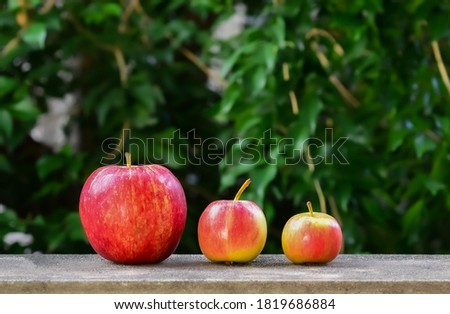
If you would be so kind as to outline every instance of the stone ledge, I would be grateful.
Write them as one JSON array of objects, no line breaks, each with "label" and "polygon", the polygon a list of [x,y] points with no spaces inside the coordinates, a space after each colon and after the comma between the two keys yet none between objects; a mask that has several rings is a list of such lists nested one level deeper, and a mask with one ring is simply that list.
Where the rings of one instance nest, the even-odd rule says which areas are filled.
[{"label": "stone ledge", "polygon": [[450,256],[444,255],[340,255],[332,262],[323,266],[316,265],[306,266],[292,264],[282,255],[261,255],[254,262],[242,265],[228,265],[211,263],[200,255],[173,255],[161,264],[132,266],[114,264],[96,255],[0,255],[0,293],[265,293],[295,294],[326,293],[450,293]]}]

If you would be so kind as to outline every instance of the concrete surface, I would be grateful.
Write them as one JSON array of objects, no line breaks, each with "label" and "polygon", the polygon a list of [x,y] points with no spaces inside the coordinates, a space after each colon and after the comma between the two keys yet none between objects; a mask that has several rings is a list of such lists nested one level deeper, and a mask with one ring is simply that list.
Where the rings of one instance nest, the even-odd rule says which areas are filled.
[{"label": "concrete surface", "polygon": [[292,264],[282,255],[261,255],[254,262],[242,265],[235,264],[229,265],[211,263],[200,255],[174,255],[160,264],[132,266],[114,264],[96,255],[0,255],[0,293],[281,293],[443,293],[450,293],[450,256],[440,255],[340,255],[332,262],[326,265],[313,265],[305,266]]}]

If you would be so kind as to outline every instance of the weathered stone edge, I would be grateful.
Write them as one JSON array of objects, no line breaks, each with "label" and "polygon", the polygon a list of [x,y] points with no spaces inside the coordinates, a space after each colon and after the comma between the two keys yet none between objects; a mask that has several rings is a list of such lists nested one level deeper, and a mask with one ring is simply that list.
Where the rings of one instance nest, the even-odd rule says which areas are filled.
[{"label": "weathered stone edge", "polygon": [[267,294],[356,294],[381,294],[385,293],[394,294],[450,294],[450,282],[444,281],[435,281],[431,282],[425,281],[372,281],[368,282],[360,281],[331,281],[309,282],[275,281],[260,281],[254,282],[250,281],[202,282],[183,282],[175,281],[153,282],[111,282],[101,281],[79,282],[34,281],[30,282],[0,282],[0,293],[7,294],[35,294],[39,293],[52,294],[146,294],[211,294],[234,293],[244,294],[248,293]]}]

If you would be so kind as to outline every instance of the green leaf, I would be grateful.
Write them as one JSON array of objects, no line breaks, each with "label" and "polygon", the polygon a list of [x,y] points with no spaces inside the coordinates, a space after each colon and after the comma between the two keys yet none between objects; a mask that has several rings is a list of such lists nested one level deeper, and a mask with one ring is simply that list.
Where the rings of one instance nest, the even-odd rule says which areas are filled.
[{"label": "green leaf", "polygon": [[421,199],[417,201],[406,211],[406,212],[403,217],[402,222],[404,230],[406,233],[410,233],[416,230],[418,227],[420,223],[423,209],[424,205],[424,201],[425,200]]},{"label": "green leaf", "polygon": [[144,104],[149,113],[153,113],[155,111],[156,107],[156,102],[158,98],[156,94],[155,89],[151,84],[147,83],[143,83],[139,85],[137,85],[132,87],[131,90],[134,96],[143,104]]},{"label": "green leaf", "polygon": [[113,108],[117,108],[121,106],[125,101],[125,97],[123,89],[115,88],[117,89],[112,89],[106,92],[104,96],[100,99],[98,104],[96,108],[97,112],[98,121],[100,125],[104,125],[107,119],[109,113]]},{"label": "green leaf", "polygon": [[263,209],[266,219],[268,225],[270,225],[275,218],[276,216],[276,208],[271,204],[273,203],[266,202],[264,205]]},{"label": "green leaf", "polygon": [[[220,184],[219,191],[221,192],[227,188],[231,187],[231,186],[235,185],[238,180],[239,176],[245,173],[249,173],[249,172],[258,165],[255,163],[250,163],[246,164],[244,163],[240,163],[237,161],[234,162],[226,161],[228,157],[227,155],[219,166],[223,169],[222,174],[220,178]],[[241,149],[238,145],[234,145],[228,155],[230,154],[238,159],[240,155],[239,153]]]},{"label": "green leaf", "polygon": [[279,16],[277,16],[272,27],[273,32],[274,36],[274,40],[277,46],[281,48],[284,47],[285,43],[285,23],[283,18]]},{"label": "green leaf", "polygon": [[396,128],[392,130],[391,129],[388,140],[388,146],[390,151],[394,151],[403,144],[404,140],[409,133],[410,132],[408,129],[404,128]]},{"label": "green leaf", "polygon": [[365,211],[369,217],[368,217],[372,224],[373,223],[378,224],[382,224],[385,218],[385,212],[380,210],[380,205],[378,201],[374,198],[372,196],[368,197],[364,196],[365,197],[361,197],[361,203],[363,204]]},{"label": "green leaf", "polygon": [[15,80],[5,76],[0,76],[0,97],[1,97],[5,95],[12,90],[16,86],[16,82]]},{"label": "green leaf", "polygon": [[[182,168],[186,163],[188,151],[184,149],[186,144],[188,143],[181,139],[176,138],[174,145],[166,145],[166,140],[170,138],[174,139],[174,136],[178,131],[173,128],[167,128],[161,132],[152,134],[152,138],[154,139],[154,143],[151,145],[146,145],[147,151],[146,160],[160,164],[166,164],[170,168],[177,169]],[[131,149],[132,148],[138,145],[132,145]]]},{"label": "green leaf", "polygon": [[8,9],[11,11],[13,11],[20,8],[19,1],[17,0],[8,0]]},{"label": "green leaf", "polygon": [[25,3],[26,4],[28,8],[33,8],[42,3],[44,1],[42,0],[8,0],[8,9],[13,11],[22,7],[21,3]]},{"label": "green leaf", "polygon": [[63,245],[66,240],[67,236],[67,231],[62,228],[58,228],[60,229],[54,229],[52,233],[51,233],[47,231],[48,241],[47,245],[48,247],[48,252],[52,252],[56,250]]},{"label": "green leaf", "polygon": [[114,3],[110,2],[112,3],[107,3],[102,5],[102,10],[105,15],[116,16],[120,16],[122,12],[122,10],[121,6],[117,3]]},{"label": "green leaf", "polygon": [[72,212],[67,215],[65,221],[67,225],[67,229],[69,238],[73,241],[87,241],[87,239],[83,228],[81,222],[80,217],[78,213]]},{"label": "green leaf", "polygon": [[110,17],[117,17],[121,15],[122,9],[120,5],[116,3],[99,3],[94,2],[87,6],[83,11],[83,17],[87,24],[99,24],[106,21]]},{"label": "green leaf", "polygon": [[251,95],[254,96],[256,95],[265,87],[266,83],[267,77],[265,69],[261,67],[257,67],[253,72],[251,75]]},{"label": "green leaf", "polygon": [[173,0],[168,2],[168,8],[167,8],[170,12],[173,11],[174,11],[180,7],[184,4],[184,0]]},{"label": "green leaf", "polygon": [[46,182],[41,186],[40,186],[38,192],[34,193],[32,199],[37,200],[45,197],[51,195],[56,195],[62,191],[66,188],[66,186],[60,182],[52,181],[47,183]]},{"label": "green leaf", "polygon": [[244,54],[252,54],[257,48],[257,47],[256,43],[252,42],[250,42],[239,48],[228,58],[223,63],[220,71],[220,75],[221,77],[225,77],[231,70],[238,60],[241,55]]},{"label": "green leaf", "polygon": [[178,49],[183,43],[189,39],[196,28],[195,24],[190,21],[186,20],[182,20],[174,19],[166,26],[166,31],[170,32],[173,36],[170,42],[172,49]]},{"label": "green leaf", "polygon": [[250,176],[253,183],[254,188],[256,191],[256,198],[253,200],[263,208],[264,200],[265,196],[268,185],[273,181],[277,173],[277,169],[276,165],[265,165],[267,166],[259,167],[254,169],[250,172]]},{"label": "green leaf", "polygon": [[0,171],[7,173],[12,173],[13,169],[13,167],[11,163],[9,161],[5,155],[1,154],[0,155]]},{"label": "green leaf", "polygon": [[277,56],[277,51],[278,51],[277,47],[271,44],[262,44],[258,53],[261,57],[261,59],[265,64],[268,72],[272,72],[274,68],[276,62]]},{"label": "green leaf", "polygon": [[47,15],[46,17],[45,24],[47,29],[50,30],[61,31],[62,29],[62,20],[60,16],[56,15]]},{"label": "green leaf", "polygon": [[339,208],[338,209],[339,211],[343,211],[345,213],[349,211],[348,206],[349,203],[352,196],[351,194],[352,192],[352,188],[348,185],[340,185],[337,192],[336,196],[336,200],[338,204]]},{"label": "green leaf", "polygon": [[431,18],[427,21],[428,27],[430,31],[432,39],[437,40],[441,39],[445,36],[449,34],[449,28],[448,17],[443,15],[436,15]]},{"label": "green leaf", "polygon": [[46,35],[47,33],[45,24],[37,22],[34,22],[26,28],[22,36],[23,41],[33,48],[37,48],[41,49],[44,48],[45,44]]},{"label": "green leaf", "polygon": [[428,137],[424,134],[419,134],[415,139],[414,143],[415,145],[416,154],[418,158],[422,158],[422,157],[426,152],[434,150],[436,147],[436,143],[434,142]]},{"label": "green leaf", "polygon": [[243,52],[242,49],[238,49],[238,50],[234,52],[231,56],[224,61],[221,67],[220,74],[220,75],[223,79],[231,70],[235,64],[242,53]]},{"label": "green leaf", "polygon": [[6,110],[0,110],[0,130],[2,130],[6,136],[7,137],[11,137],[13,129],[13,121],[10,113]]},{"label": "green leaf", "polygon": [[297,144],[303,144],[305,140],[315,133],[317,125],[317,121],[320,113],[323,109],[323,104],[321,100],[313,93],[309,92],[300,101],[299,116],[298,120],[294,122],[292,129],[293,129],[295,139]]},{"label": "green leaf", "polygon": [[243,118],[238,120],[235,127],[240,132],[238,133],[247,134],[251,134],[252,129],[253,130],[258,130],[258,127],[262,125],[261,117],[256,116],[252,116],[248,118]]},{"label": "green leaf", "polygon": [[34,104],[30,98],[27,97],[12,106],[10,112],[12,116],[20,120],[32,120],[36,118],[39,114],[40,112],[36,105]]},{"label": "green leaf", "polygon": [[425,181],[425,185],[432,195],[435,196],[440,190],[444,190],[446,189],[446,185],[441,182],[432,179],[428,179]]},{"label": "green leaf", "polygon": [[436,122],[438,126],[442,131],[444,133],[448,136],[450,136],[450,118],[446,117],[437,117],[436,116],[437,120]]},{"label": "green leaf", "polygon": [[418,7],[424,3],[422,2],[428,1],[426,0],[412,0],[405,3],[405,7],[406,7],[408,11],[412,13],[417,10]]},{"label": "green leaf", "polygon": [[[15,228],[17,228],[18,221],[19,219],[15,211],[8,208],[6,208],[1,212],[0,213],[0,227],[4,226],[8,226],[8,229]],[[0,234],[0,238],[2,238],[1,235],[1,233]]]},{"label": "green leaf", "polygon": [[241,89],[236,87],[234,84],[226,89],[221,101],[218,105],[216,105],[217,109],[214,111],[218,112],[214,114],[214,117],[218,120],[227,120],[227,116],[228,114],[231,110],[241,94]]},{"label": "green leaf", "polygon": [[165,35],[166,29],[165,31],[166,26],[164,22],[159,20],[155,20],[153,21],[147,25],[146,24],[145,33],[149,36],[151,36],[152,40],[153,43],[157,43],[165,39]]},{"label": "green leaf", "polygon": [[36,164],[37,170],[38,175],[41,180],[45,179],[49,174],[65,167],[65,159],[58,155],[48,155],[42,157],[38,160]]},{"label": "green leaf", "polygon": [[143,106],[139,106],[141,107],[135,107],[134,111],[133,112],[133,116],[131,119],[133,127],[134,126],[137,128],[142,128],[153,125],[157,124],[158,120],[156,116],[151,113],[155,110],[149,110],[145,107]]}]

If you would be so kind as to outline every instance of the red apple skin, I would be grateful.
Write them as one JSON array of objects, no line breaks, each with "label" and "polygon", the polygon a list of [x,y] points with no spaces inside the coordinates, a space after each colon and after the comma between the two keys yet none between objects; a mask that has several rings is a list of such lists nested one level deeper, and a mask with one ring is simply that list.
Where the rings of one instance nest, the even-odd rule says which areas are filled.
[{"label": "red apple skin", "polygon": [[208,259],[214,262],[246,263],[256,258],[261,252],[264,247],[267,236],[267,225],[264,213],[254,202],[242,200],[220,200],[210,203],[200,217],[198,225],[198,238],[201,251]]},{"label": "red apple skin", "polygon": [[301,213],[290,218],[284,227],[282,233],[282,245],[283,251],[287,258],[296,264],[307,263],[327,263],[335,259],[341,250],[342,242],[342,232],[339,224],[332,216],[322,213],[316,213],[312,216],[308,213]]},{"label": "red apple skin", "polygon": [[103,257],[114,262],[128,264],[157,263],[169,257],[177,247],[184,230],[187,212],[185,195],[182,187],[178,180],[167,168],[157,165],[146,165],[144,166],[105,166],[97,169],[89,176],[84,185],[80,196],[79,211],[82,224],[88,239],[94,250]]}]

